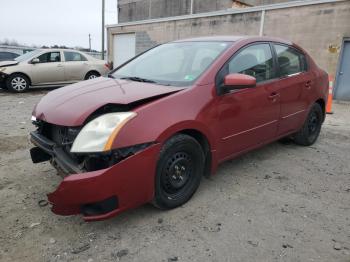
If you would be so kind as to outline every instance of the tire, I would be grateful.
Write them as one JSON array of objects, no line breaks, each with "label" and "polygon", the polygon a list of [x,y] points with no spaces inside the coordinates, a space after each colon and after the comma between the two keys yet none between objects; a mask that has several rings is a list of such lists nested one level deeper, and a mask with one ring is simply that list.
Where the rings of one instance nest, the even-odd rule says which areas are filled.
[{"label": "tire", "polygon": [[5,82],[0,82],[0,88],[4,90],[7,90],[7,86]]},{"label": "tire", "polygon": [[305,146],[309,146],[315,143],[320,133],[321,128],[323,121],[323,112],[321,106],[317,103],[315,103],[312,107],[302,128],[295,134],[294,138],[294,142],[297,144]]},{"label": "tire", "polygon": [[193,137],[183,134],[178,134],[168,140],[161,149],[156,169],[155,188],[155,195],[152,204],[161,209],[171,209],[182,205],[190,199],[197,189],[203,176],[204,164],[204,154],[201,145]]},{"label": "tire", "polygon": [[29,89],[30,81],[25,75],[16,73],[9,76],[6,82],[7,89],[12,92],[17,93],[22,93],[28,90]]},{"label": "tire", "polygon": [[88,72],[85,77],[85,80],[93,79],[99,77],[100,75],[99,73],[95,71],[90,71],[92,72]]},{"label": "tire", "polygon": [[288,137],[284,137],[278,140],[279,143],[287,145],[292,143],[294,142],[292,137],[290,136],[286,136]]}]

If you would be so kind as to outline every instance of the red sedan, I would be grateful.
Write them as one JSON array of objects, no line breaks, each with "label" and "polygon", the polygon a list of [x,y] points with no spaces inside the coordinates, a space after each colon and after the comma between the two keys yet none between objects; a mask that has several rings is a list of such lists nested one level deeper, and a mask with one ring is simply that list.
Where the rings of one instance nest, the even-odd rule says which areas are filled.
[{"label": "red sedan", "polygon": [[197,38],[177,41],[157,46],[123,64],[110,73],[108,78],[99,78],[75,84],[50,92],[34,108],[32,120],[37,129],[31,133],[31,140],[35,146],[30,152],[34,163],[49,161],[65,176],[57,190],[47,195],[54,213],[62,215],[83,214],[85,221],[106,219],[128,209],[150,202],[162,209],[175,208],[187,202],[199,186],[202,176],[212,176],[220,163],[246,152],[285,137],[291,137],[297,144],[309,146],[317,140],[325,115],[325,105],[328,93],[328,77],[302,48],[288,41],[266,37],[226,37]]}]

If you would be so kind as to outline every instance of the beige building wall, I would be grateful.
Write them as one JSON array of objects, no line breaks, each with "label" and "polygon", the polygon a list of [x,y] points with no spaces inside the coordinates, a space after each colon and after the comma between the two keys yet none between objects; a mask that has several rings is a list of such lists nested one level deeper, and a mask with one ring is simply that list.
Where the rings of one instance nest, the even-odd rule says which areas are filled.
[{"label": "beige building wall", "polygon": [[[288,39],[299,44],[309,52],[319,65],[331,74],[335,74],[342,42],[344,37],[350,37],[350,0],[331,4],[322,4],[271,10],[266,11],[263,35],[276,36]],[[157,44],[179,39],[199,36],[218,35],[258,35],[259,33],[262,12],[245,13],[216,16],[145,24],[113,27],[108,29],[108,57],[111,62],[113,56],[112,43],[112,35],[121,33],[136,32],[136,53],[141,52]]]},{"label": "beige building wall", "polygon": [[269,11],[265,19],[264,35],[269,35],[273,36],[286,37],[299,44],[306,49],[321,67],[331,74],[335,75],[337,65],[341,46],[344,37],[350,37],[350,1],[346,1],[334,4],[325,4],[306,7],[299,7],[286,9],[274,10]]}]

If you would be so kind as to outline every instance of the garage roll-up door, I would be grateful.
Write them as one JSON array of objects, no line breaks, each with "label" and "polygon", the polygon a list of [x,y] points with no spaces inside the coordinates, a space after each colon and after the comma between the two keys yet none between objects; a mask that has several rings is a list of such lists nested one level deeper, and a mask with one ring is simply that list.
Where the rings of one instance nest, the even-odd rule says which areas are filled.
[{"label": "garage roll-up door", "polygon": [[114,68],[135,56],[135,36],[134,32],[129,34],[118,34],[113,36],[113,60]]}]

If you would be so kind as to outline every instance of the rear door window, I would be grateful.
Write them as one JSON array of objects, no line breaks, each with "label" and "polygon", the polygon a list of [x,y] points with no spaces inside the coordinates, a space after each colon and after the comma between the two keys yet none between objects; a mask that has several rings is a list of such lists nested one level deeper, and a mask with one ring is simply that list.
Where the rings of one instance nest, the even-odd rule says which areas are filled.
[{"label": "rear door window", "polygon": [[281,45],[275,44],[274,45],[276,51],[279,68],[280,76],[283,77],[292,75],[297,74],[303,72],[307,70],[306,60],[305,55],[300,52],[296,49],[285,45]]},{"label": "rear door window", "polygon": [[77,52],[64,51],[64,55],[65,59],[66,62],[77,61],[87,61],[87,59],[81,54]]}]

